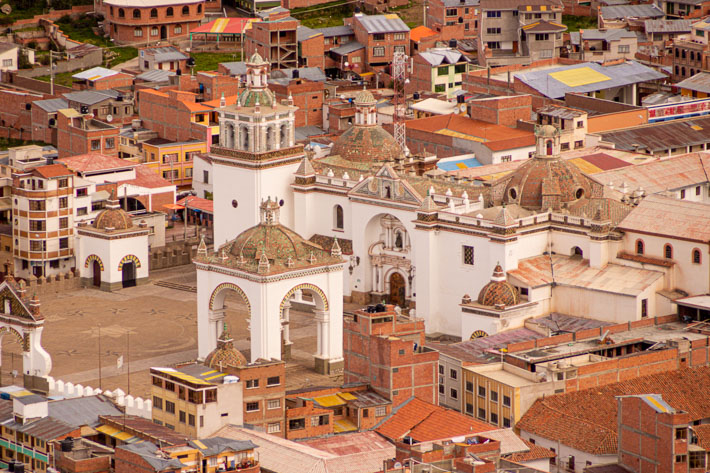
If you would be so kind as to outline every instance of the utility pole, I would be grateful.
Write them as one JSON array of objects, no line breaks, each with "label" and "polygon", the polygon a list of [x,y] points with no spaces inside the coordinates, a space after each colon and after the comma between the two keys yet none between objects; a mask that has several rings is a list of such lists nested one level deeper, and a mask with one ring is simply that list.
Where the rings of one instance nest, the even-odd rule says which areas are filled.
[{"label": "utility pole", "polygon": [[98,328],[98,359],[99,381],[99,387],[103,393],[102,384],[102,375],[101,354],[101,326],[99,323]]},{"label": "utility pole", "polygon": [[189,209],[188,204],[190,196],[186,196],[185,200],[184,219],[184,240],[187,240],[187,231],[188,217]]},{"label": "utility pole", "polygon": [[[127,332],[127,350],[126,354],[127,360],[127,395],[130,395],[130,328]],[[124,413],[125,415],[125,410]]]}]

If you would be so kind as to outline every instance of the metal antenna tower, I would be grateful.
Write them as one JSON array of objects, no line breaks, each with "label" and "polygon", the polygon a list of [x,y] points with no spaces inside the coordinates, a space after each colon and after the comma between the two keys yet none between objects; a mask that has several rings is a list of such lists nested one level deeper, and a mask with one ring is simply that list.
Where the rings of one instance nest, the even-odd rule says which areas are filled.
[{"label": "metal antenna tower", "polygon": [[407,56],[403,51],[398,51],[394,53],[392,65],[392,73],[395,93],[393,101],[394,107],[393,122],[394,134],[394,138],[406,156],[410,153],[406,145],[406,129],[405,122],[406,100],[405,85],[409,83],[407,65]]}]

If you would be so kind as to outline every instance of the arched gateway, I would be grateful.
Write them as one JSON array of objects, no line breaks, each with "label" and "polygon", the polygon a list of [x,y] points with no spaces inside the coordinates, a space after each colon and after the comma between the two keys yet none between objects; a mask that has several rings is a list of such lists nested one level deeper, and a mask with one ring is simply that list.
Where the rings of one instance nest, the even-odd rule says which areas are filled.
[{"label": "arched gateway", "polygon": [[200,244],[195,262],[197,270],[198,308],[198,356],[203,359],[216,348],[218,337],[224,322],[224,294],[230,291],[235,292],[245,301],[249,315],[250,351],[251,362],[261,359],[283,359],[282,347],[290,345],[288,324],[289,320],[290,300],[297,291],[308,293],[314,298],[318,343],[314,356],[316,370],[322,373],[335,373],[342,370],[342,327],[343,273],[344,262],[337,239],[331,249],[325,249],[280,224],[278,199],[270,198],[260,204],[260,223],[242,233],[235,239],[225,244],[213,254],[208,255],[204,243]]}]

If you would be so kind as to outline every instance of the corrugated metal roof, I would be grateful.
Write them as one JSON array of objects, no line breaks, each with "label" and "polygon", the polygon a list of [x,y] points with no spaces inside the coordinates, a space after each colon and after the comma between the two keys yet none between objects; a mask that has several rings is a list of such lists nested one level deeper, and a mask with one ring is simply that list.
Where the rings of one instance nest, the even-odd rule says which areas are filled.
[{"label": "corrugated metal roof", "polygon": [[89,105],[93,105],[112,98],[115,98],[116,95],[104,93],[107,91],[93,91],[87,90],[83,91],[80,91],[62,94],[68,101],[76,102],[82,104]]},{"label": "corrugated metal roof", "polygon": [[330,37],[347,36],[354,35],[354,33],[351,26],[347,25],[342,25],[344,26],[340,26],[321,28],[315,30],[320,32],[326,37]]},{"label": "corrugated metal roof", "polygon": [[300,42],[322,34],[322,33],[316,30],[303,26],[297,26],[297,40]]},{"label": "corrugated metal roof", "polygon": [[674,20],[661,19],[659,20],[645,20],[645,33],[689,33],[691,30],[691,20],[682,19]]},{"label": "corrugated metal roof", "polygon": [[396,14],[389,14],[385,15],[366,15],[356,16],[355,20],[360,22],[361,24],[369,34],[378,33],[405,32],[411,31],[410,29]]},{"label": "corrugated metal roof", "polygon": [[255,444],[250,440],[238,440],[222,437],[214,437],[210,438],[202,439],[198,441],[190,441],[189,443],[193,448],[197,448],[206,456],[211,456],[220,454],[224,452],[239,452],[256,449],[259,446]]},{"label": "corrugated metal roof", "polygon": [[613,29],[607,29],[603,30],[595,29],[585,29],[580,32],[583,40],[597,40],[612,41],[619,40],[623,38],[632,38],[636,36],[635,33],[626,29],[615,28]]},{"label": "corrugated metal roof", "polygon": [[686,147],[705,143],[710,141],[710,117],[703,117],[684,120],[676,120],[622,130],[605,132],[600,133],[603,141],[614,143],[616,148],[629,151],[640,150],[647,150],[653,152],[663,151],[670,148]]},{"label": "corrugated metal roof", "polygon": [[[666,78],[666,75],[656,71],[635,61],[627,61],[620,64],[605,66],[590,62],[550,69],[527,72],[516,73],[515,78],[538,91],[543,95],[550,98],[563,98],[566,93],[587,93],[610,88],[626,86],[631,84]],[[585,69],[578,74],[584,79],[580,84],[570,80],[566,83],[554,77],[560,77],[560,72],[566,73],[577,69]]]},{"label": "corrugated metal roof", "polygon": [[219,63],[223,66],[228,69],[230,75],[236,76],[245,75],[246,73],[246,65],[244,61],[237,61],[235,62],[231,62]]},{"label": "corrugated metal roof", "polygon": [[706,72],[699,72],[693,76],[680,82],[674,85],[677,87],[705,93],[710,93],[710,73]]},{"label": "corrugated metal roof", "polygon": [[165,459],[156,455],[159,449],[156,445],[150,442],[144,441],[120,446],[116,449],[122,449],[136,454],[152,466],[155,470],[160,472],[174,469],[181,470],[185,465],[177,459]]},{"label": "corrugated metal roof", "polygon": [[85,397],[55,401],[49,402],[48,407],[50,416],[76,428],[85,425],[93,427],[99,425],[99,415],[107,415],[112,416],[121,414],[121,411],[116,408],[113,403],[102,396],[91,396]]},{"label": "corrugated metal roof", "polygon": [[150,82],[161,82],[168,81],[170,77],[176,74],[175,71],[155,69],[156,70],[147,71],[137,76],[136,75],[136,79],[145,81]]},{"label": "corrugated metal roof", "polygon": [[119,73],[119,71],[117,71],[101,67],[95,67],[71,76],[76,79],[87,80],[92,80],[92,81],[108,77],[115,75]]},{"label": "corrugated metal roof", "polygon": [[340,47],[331,49],[330,52],[340,55],[346,55],[353,52],[365,48],[362,44],[356,41],[352,41]]},{"label": "corrugated metal roof", "polygon": [[613,19],[636,18],[661,18],[665,16],[662,10],[654,4],[641,4],[637,5],[627,5],[605,6],[601,6],[601,15],[605,20]]},{"label": "corrugated metal roof", "polygon": [[457,50],[446,48],[436,48],[420,53],[419,56],[433,66],[437,66],[443,64],[455,64],[461,61],[465,61],[465,56]]},{"label": "corrugated metal roof", "polygon": [[35,105],[47,112],[55,112],[61,109],[68,108],[68,102],[62,98],[53,99],[41,100],[33,102],[33,105]]}]

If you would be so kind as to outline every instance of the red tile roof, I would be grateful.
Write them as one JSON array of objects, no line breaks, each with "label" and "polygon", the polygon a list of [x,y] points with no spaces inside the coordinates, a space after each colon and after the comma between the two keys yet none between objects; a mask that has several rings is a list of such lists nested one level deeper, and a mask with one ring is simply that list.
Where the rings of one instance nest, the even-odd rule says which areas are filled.
[{"label": "red tile roof", "polygon": [[87,153],[89,154],[78,155],[59,159],[58,161],[65,165],[71,170],[75,172],[89,172],[136,167],[137,164],[115,157],[105,155],[98,153]]},{"label": "red tile roof", "polygon": [[358,453],[362,453],[385,449],[393,448],[393,445],[376,433],[371,431],[366,431],[313,439],[300,442],[313,448],[340,456]]},{"label": "red tile roof", "polygon": [[410,31],[410,40],[415,42],[419,42],[423,38],[437,35],[438,33],[425,26],[418,26]]},{"label": "red tile roof", "polygon": [[634,232],[672,237],[684,240],[705,243],[710,242],[710,204],[699,202],[683,201],[673,198],[656,195],[648,195],[620,222],[618,229]]},{"label": "red tile roof", "polygon": [[508,140],[516,138],[527,137],[534,143],[534,135],[532,132],[508,127],[466,117],[456,114],[449,114],[405,121],[406,127],[410,129],[430,132],[435,133],[441,130],[447,130],[472,136],[480,139],[487,143],[503,140]]},{"label": "red tile roof", "polygon": [[168,181],[164,179],[151,169],[144,165],[140,165],[135,168],[136,174],[136,178],[134,179],[119,181],[118,184],[127,184],[139,187],[152,188],[157,188],[174,186]]},{"label": "red tile roof", "polygon": [[523,438],[523,441],[529,449],[527,452],[519,452],[511,454],[507,459],[517,463],[522,463],[542,459],[553,458],[557,457],[555,453],[548,449],[531,443]]},{"label": "red tile roof", "polygon": [[604,153],[596,153],[589,155],[581,157],[586,161],[604,171],[625,167],[629,166],[632,164],[627,162]]},{"label": "red tile roof", "polygon": [[64,176],[69,176],[73,174],[62,164],[52,164],[50,165],[40,166],[36,168],[32,169],[32,172],[46,179]]},{"label": "red tile roof", "polygon": [[617,453],[617,407],[616,396],[627,395],[638,395],[652,393],[661,395],[664,400],[675,409],[688,412],[691,420],[698,420],[710,417],[710,398],[699,394],[699,387],[710,386],[710,367],[691,368],[653,374],[626,381],[570,393],[550,396],[537,400],[516,425],[516,429],[537,435],[572,448],[596,455]]},{"label": "red tile roof", "polygon": [[414,397],[398,408],[374,430],[390,440],[399,440],[408,435],[417,442],[423,442],[447,439],[458,436],[478,433],[498,429],[496,427],[464,415],[452,410],[431,404]]},{"label": "red tile roof", "polygon": [[698,446],[706,450],[710,450],[710,424],[700,424],[702,425],[692,426],[692,428],[696,435],[698,439]]}]

